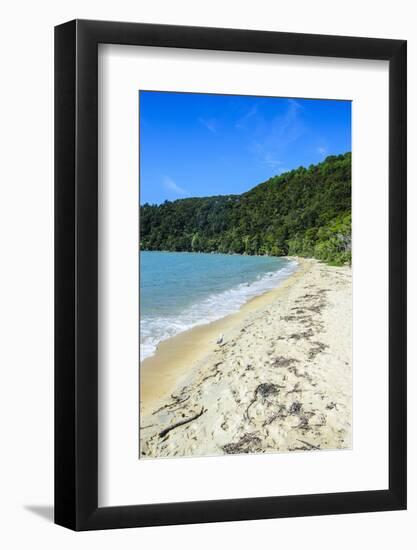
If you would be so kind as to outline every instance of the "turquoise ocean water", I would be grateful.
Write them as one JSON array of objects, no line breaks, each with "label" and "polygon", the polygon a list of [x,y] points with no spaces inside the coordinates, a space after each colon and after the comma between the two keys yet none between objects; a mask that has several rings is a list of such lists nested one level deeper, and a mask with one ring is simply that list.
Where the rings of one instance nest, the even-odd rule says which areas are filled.
[{"label": "turquoise ocean water", "polygon": [[236,311],[251,298],[275,287],[293,273],[297,265],[295,261],[274,257],[172,252],[145,252],[140,252],[140,352],[141,360],[153,354],[159,342],[197,325],[204,324],[218,319]]}]

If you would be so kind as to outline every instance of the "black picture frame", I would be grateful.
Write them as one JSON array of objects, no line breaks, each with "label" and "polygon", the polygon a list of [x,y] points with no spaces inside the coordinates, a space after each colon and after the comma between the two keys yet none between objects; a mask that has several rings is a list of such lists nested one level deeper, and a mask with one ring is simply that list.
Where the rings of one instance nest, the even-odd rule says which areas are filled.
[{"label": "black picture frame", "polygon": [[[406,40],[396,40],[226,29],[78,20],[74,20],[55,27],[55,523],[76,530],[87,530],[270,518],[394,510],[406,509]],[[98,507],[98,288],[98,44],[118,44],[345,58],[384,60],[389,61],[389,489],[382,490],[253,498],[111,507]]]}]

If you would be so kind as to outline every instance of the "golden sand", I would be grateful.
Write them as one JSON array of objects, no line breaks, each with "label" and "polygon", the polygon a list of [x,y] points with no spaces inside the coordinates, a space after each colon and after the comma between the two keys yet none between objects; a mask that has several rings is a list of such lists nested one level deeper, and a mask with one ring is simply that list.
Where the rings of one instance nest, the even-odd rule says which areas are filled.
[{"label": "golden sand", "polygon": [[299,265],[296,272],[275,289],[249,301],[237,313],[212,323],[194,328],[161,343],[154,356],[143,361],[140,368],[140,446],[141,458],[214,455],[243,452],[269,452],[348,448],[351,441],[351,270],[347,267],[330,267],[313,260],[298,259]]}]

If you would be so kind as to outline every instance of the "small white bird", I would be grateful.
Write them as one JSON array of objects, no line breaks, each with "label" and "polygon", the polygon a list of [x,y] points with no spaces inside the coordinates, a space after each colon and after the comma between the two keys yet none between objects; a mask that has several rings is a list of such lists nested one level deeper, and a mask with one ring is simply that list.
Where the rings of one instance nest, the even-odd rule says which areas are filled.
[{"label": "small white bird", "polygon": [[219,338],[218,338],[216,342],[217,344],[221,344],[223,341],[223,334],[221,334]]}]

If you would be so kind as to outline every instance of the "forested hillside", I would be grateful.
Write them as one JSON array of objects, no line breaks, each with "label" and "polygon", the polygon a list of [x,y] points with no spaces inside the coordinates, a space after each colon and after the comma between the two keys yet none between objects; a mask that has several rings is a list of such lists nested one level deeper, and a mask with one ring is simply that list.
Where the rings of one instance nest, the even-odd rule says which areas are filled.
[{"label": "forested hillside", "polygon": [[157,205],[144,204],[140,208],[140,238],[141,250],[154,250],[231,253],[254,255],[296,255],[315,258],[336,264],[351,263],[351,153],[337,156],[328,156],[324,162],[307,168],[302,167],[274,177],[241,195],[228,195],[182,199]]}]

